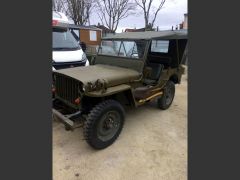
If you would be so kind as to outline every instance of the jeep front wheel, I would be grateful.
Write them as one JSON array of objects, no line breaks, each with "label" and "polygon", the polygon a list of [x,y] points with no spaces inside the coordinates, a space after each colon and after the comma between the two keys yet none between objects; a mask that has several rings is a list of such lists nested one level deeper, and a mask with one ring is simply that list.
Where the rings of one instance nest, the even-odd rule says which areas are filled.
[{"label": "jeep front wheel", "polygon": [[170,81],[169,80],[164,88],[162,97],[159,98],[157,104],[158,102],[158,107],[163,110],[165,110],[169,108],[172,103],[173,100],[175,95],[175,86],[174,82]]},{"label": "jeep front wheel", "polygon": [[93,108],[90,112],[86,120],[84,127],[84,136],[86,140],[89,145],[96,149],[102,149],[107,147],[113,143],[116,140],[120,133],[123,127],[124,121],[124,110],[120,103],[114,100],[107,100],[100,103]]}]

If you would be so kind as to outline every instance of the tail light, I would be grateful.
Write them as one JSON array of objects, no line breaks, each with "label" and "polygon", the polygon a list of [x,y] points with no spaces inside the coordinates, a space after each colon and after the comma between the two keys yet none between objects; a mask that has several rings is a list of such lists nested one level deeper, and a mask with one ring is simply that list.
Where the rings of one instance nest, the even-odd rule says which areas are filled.
[{"label": "tail light", "polygon": [[52,26],[56,26],[58,24],[58,20],[52,20]]},{"label": "tail light", "polygon": [[56,88],[54,87],[52,87],[52,93],[55,93],[56,92]]},{"label": "tail light", "polygon": [[80,103],[80,98],[79,97],[74,100],[75,104],[79,105]]}]

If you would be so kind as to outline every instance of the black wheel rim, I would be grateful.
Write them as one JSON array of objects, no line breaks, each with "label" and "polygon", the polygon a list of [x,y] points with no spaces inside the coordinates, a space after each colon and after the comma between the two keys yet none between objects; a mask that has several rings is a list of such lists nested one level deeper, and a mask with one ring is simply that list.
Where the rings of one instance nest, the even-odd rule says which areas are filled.
[{"label": "black wheel rim", "polygon": [[165,94],[165,97],[166,105],[172,104],[171,103],[173,99],[174,92],[174,88],[173,87],[170,87],[166,88]]},{"label": "black wheel rim", "polygon": [[98,138],[102,140],[103,141],[107,141],[113,138],[114,136],[117,132],[120,126],[120,114],[116,111],[109,111],[103,115],[100,120],[97,127],[97,134]]}]

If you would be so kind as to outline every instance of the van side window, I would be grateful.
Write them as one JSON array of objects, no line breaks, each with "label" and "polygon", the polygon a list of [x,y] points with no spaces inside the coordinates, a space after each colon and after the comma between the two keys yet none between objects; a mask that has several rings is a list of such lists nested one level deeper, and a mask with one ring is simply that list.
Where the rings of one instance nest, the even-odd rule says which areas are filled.
[{"label": "van side window", "polygon": [[152,40],[151,48],[151,52],[166,53],[168,53],[169,49],[169,40]]}]

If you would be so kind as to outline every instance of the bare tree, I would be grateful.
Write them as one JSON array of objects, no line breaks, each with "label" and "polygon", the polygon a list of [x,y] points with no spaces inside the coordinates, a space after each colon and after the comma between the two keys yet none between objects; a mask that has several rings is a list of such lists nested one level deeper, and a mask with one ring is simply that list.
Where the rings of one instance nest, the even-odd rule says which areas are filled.
[{"label": "bare tree", "polygon": [[66,9],[65,13],[73,20],[76,25],[86,25],[88,22],[90,25],[90,15],[91,15],[95,2],[94,4],[94,0],[65,0],[66,8]]},{"label": "bare tree", "polygon": [[[152,29],[154,25],[157,15],[162,8],[166,0],[159,0],[159,5],[155,8],[153,5],[153,1],[155,0],[135,0],[136,4],[143,10],[145,23],[145,28],[149,28]],[[151,16],[153,17],[150,17]]]},{"label": "bare tree", "polygon": [[119,24],[120,20],[124,19],[125,18],[131,14],[134,14],[135,6],[136,8],[134,1],[130,0],[97,0],[98,12],[99,17],[103,25],[107,26],[108,28],[114,32],[115,32]]},{"label": "bare tree", "polygon": [[62,0],[52,0],[52,10],[60,12],[64,12],[65,10],[64,1]]}]

